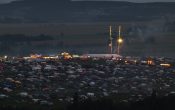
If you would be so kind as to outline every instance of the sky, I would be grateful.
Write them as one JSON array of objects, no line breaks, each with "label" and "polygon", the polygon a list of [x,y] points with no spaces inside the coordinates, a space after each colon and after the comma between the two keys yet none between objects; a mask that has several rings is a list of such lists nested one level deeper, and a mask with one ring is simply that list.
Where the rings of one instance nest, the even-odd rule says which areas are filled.
[{"label": "sky", "polygon": [[[175,2],[175,0],[72,0],[75,1],[123,1],[136,2]],[[16,1],[14,0],[0,0],[0,3],[7,3],[12,1]]]},{"label": "sky", "polygon": [[7,3],[12,1],[16,1],[14,0],[0,0],[0,3]]},{"label": "sky", "polygon": [[75,1],[123,1],[136,2],[175,2],[175,0],[72,0]]}]

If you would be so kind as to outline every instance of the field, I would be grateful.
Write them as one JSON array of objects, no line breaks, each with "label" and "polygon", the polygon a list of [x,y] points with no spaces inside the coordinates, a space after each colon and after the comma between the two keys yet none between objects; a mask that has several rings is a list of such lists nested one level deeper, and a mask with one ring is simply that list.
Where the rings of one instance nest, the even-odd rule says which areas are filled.
[{"label": "field", "polygon": [[[130,23],[132,22],[124,23],[116,23],[118,22],[112,23],[74,23],[54,24],[56,23],[50,24],[0,24],[0,35],[12,34],[23,34],[27,36],[34,36],[42,34],[51,36],[55,39],[53,41],[49,41],[41,42],[39,41],[31,43],[33,47],[34,52],[42,52],[46,53],[45,51],[37,47],[42,47],[42,45],[47,45],[50,51],[47,50],[48,54],[49,52],[53,53],[65,50],[66,51],[73,51],[83,53],[108,53],[109,51],[108,47],[109,29],[109,25],[113,25],[113,31],[114,45],[115,43],[115,39],[118,35],[118,31],[117,27],[122,24],[122,35],[125,41],[122,47],[122,54],[124,55],[143,56],[147,55],[156,56],[164,56],[173,57],[175,54],[175,32],[171,31],[167,31],[165,25],[161,23],[156,21],[157,22],[146,22]],[[15,46],[17,47],[12,46],[19,49],[15,49],[20,51],[23,47]],[[62,42],[62,46],[56,44],[58,43]],[[113,46],[116,47],[116,45]]]}]

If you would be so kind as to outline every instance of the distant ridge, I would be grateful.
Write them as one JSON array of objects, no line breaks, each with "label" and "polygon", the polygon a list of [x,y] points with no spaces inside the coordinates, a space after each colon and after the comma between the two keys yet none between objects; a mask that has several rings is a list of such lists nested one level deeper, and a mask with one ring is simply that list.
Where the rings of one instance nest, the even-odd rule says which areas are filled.
[{"label": "distant ridge", "polygon": [[15,1],[8,4],[1,4],[0,7],[0,23],[53,23],[74,22],[99,22],[132,21],[146,21],[150,20],[159,19],[163,17],[170,17],[170,18],[175,16],[175,3],[170,2],[164,3],[165,2],[151,3],[133,3],[129,2],[107,1],[80,1],[58,0],[21,0],[19,1]]}]

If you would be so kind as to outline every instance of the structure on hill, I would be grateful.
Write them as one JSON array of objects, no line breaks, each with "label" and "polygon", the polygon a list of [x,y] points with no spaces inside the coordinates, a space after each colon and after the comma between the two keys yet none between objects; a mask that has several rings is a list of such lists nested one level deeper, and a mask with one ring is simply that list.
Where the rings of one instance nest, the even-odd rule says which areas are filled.
[{"label": "structure on hill", "polygon": [[120,55],[120,47],[123,42],[123,40],[121,36],[121,26],[119,26],[119,34],[117,40],[117,54]]},{"label": "structure on hill", "polygon": [[112,26],[110,26],[109,29],[109,40],[110,40],[109,44],[110,54],[114,53],[113,52],[113,44],[112,31]]},{"label": "structure on hill", "polygon": [[[121,34],[121,26],[119,26],[118,33],[118,35],[116,39],[116,51],[117,53],[116,54],[120,55],[120,51],[121,45],[123,42],[123,40]],[[112,26],[110,26],[109,29],[109,45],[108,45],[110,50],[110,54],[113,54],[114,49],[113,46],[114,48],[113,44],[112,31]]]},{"label": "structure on hill", "polygon": [[122,42],[123,44],[123,40],[121,36],[121,26],[119,26],[118,32],[119,30],[118,34],[119,33],[117,38],[116,39],[116,49],[117,53],[115,53],[117,54],[113,53],[114,48],[113,50],[114,45],[113,47],[114,42],[113,44],[112,31],[112,26],[110,26],[109,29],[109,46],[108,44],[110,51],[110,53],[108,54],[86,54],[82,55],[82,57],[87,58],[120,58],[123,56],[120,55],[120,51],[121,47],[120,49]]},{"label": "structure on hill", "polygon": [[119,58],[123,57],[117,54],[85,54],[83,55],[82,56],[82,57],[87,58],[104,58],[108,59],[113,58]]}]

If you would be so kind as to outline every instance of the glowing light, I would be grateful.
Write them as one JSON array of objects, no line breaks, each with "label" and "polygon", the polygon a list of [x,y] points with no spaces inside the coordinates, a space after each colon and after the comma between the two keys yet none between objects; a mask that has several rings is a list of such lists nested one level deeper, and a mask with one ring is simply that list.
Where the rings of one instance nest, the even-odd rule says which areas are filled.
[{"label": "glowing light", "polygon": [[152,60],[148,60],[147,63],[148,65],[152,65],[153,63],[153,61]]},{"label": "glowing light", "polygon": [[72,56],[70,55],[66,55],[65,57],[64,55],[64,59],[72,59]]},{"label": "glowing light", "polygon": [[45,59],[57,59],[59,57],[55,56],[56,57],[52,56],[48,56],[50,57],[42,57]]},{"label": "glowing light", "polygon": [[79,58],[81,56],[77,55],[72,55],[73,58]]},{"label": "glowing light", "polygon": [[64,57],[63,58],[67,60],[68,59],[72,59],[72,55],[71,55],[68,53],[67,52],[64,52],[60,54]]},{"label": "glowing light", "polygon": [[60,54],[64,56],[65,55],[69,55],[69,53],[65,52],[64,52]]},{"label": "glowing light", "polygon": [[29,56],[33,59],[36,59],[41,57],[41,55],[36,54],[32,54]]},{"label": "glowing light", "polygon": [[8,56],[4,56],[4,57],[6,60]]},{"label": "glowing light", "polygon": [[123,39],[119,38],[118,41],[118,43],[122,43],[123,41]]},{"label": "glowing light", "polygon": [[166,67],[170,67],[171,65],[172,64],[168,64],[164,63],[166,64],[163,63],[159,65],[162,65],[160,66]]}]

